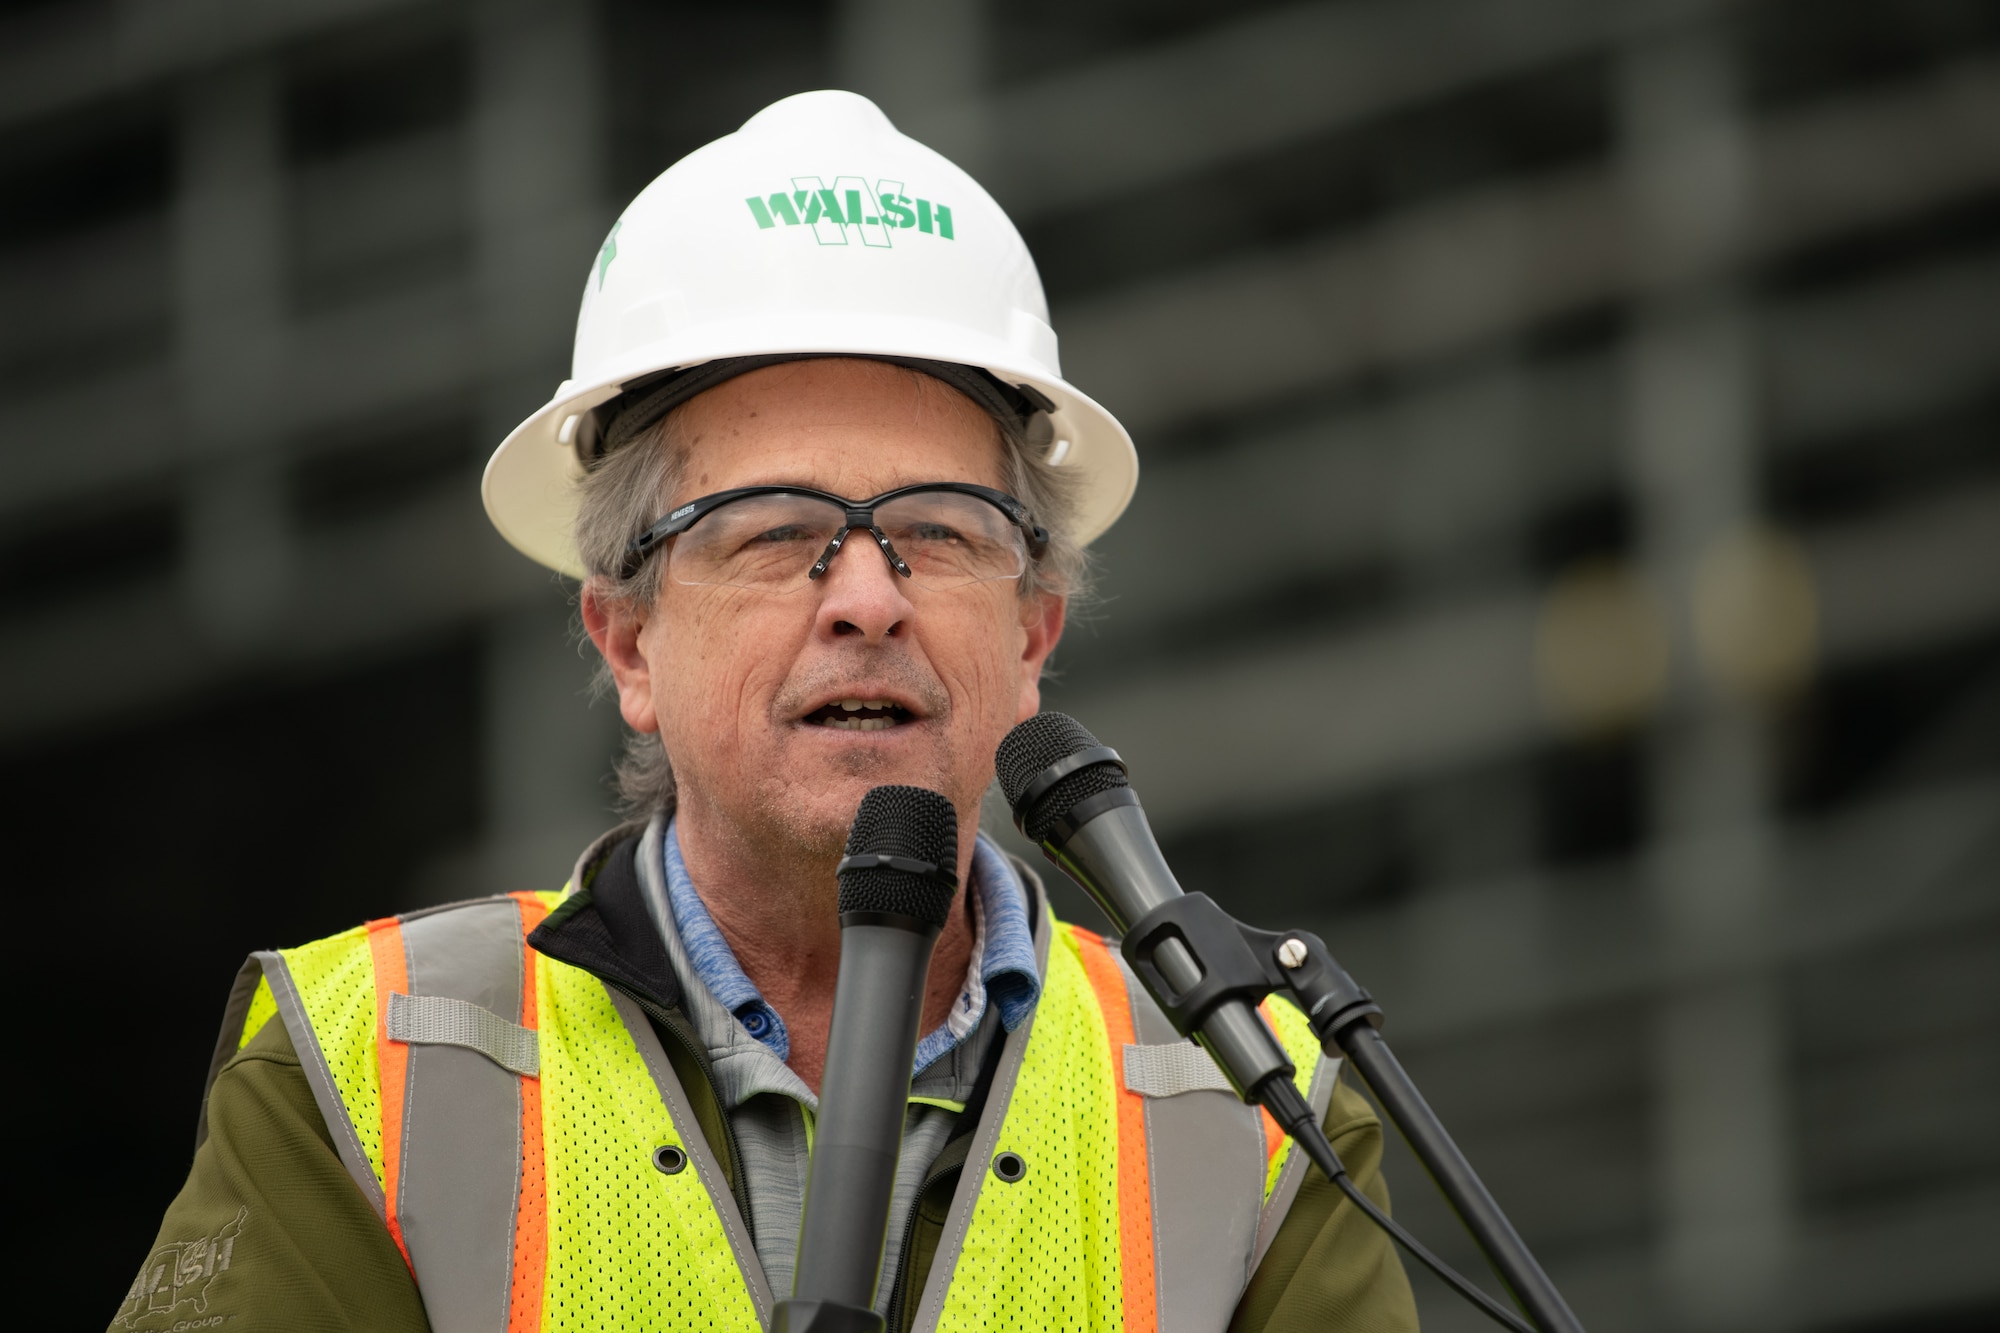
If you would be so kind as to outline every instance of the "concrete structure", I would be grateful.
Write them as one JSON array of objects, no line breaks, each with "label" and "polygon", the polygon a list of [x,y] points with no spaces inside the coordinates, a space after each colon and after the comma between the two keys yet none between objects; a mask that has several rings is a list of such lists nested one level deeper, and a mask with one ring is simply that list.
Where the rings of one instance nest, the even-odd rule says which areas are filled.
[{"label": "concrete structure", "polygon": [[[1399,1048],[1591,1327],[1644,1330],[1974,1328],[2000,1313],[1989,1238],[2000,1231],[2000,812],[2000,212],[2000,28],[1987,5],[1693,0],[1329,0],[1227,7],[892,0],[724,11],[546,0],[43,3],[0,16],[0,771],[35,883],[94,902],[90,956],[151,981],[136,1035],[127,993],[81,1001],[146,1078],[83,1084],[53,1160],[59,1225],[118,1215],[62,1300],[108,1311],[179,1172],[201,1066],[233,958],[419,899],[553,884],[604,816],[613,712],[588,704],[565,592],[489,533],[473,489],[484,452],[562,376],[579,278],[619,203],[666,163],[790,90],[851,85],[982,177],[1025,228],[1048,280],[1068,373],[1132,425],[1146,469],[1138,503],[1103,545],[1104,615],[1077,628],[1050,698],[1123,750],[1184,878],[1260,922],[1317,927],[1388,1006]],[[1456,1259],[1476,1262],[1406,1159],[1399,1211]],[[1481,1326],[1426,1282],[1429,1328]]]}]

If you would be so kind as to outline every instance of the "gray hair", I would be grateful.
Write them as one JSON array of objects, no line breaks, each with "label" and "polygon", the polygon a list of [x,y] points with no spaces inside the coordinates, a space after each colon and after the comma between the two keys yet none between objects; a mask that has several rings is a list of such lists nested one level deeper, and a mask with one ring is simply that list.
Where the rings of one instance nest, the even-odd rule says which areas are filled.
[{"label": "gray hair", "polygon": [[[679,426],[684,403],[621,449],[598,461],[580,482],[574,537],[586,573],[585,588],[599,603],[630,612],[653,606],[660,596],[666,554],[646,561],[630,580],[618,576],[630,544],[659,519],[684,480],[688,444]],[[992,416],[1002,453],[1004,489],[1022,501],[1050,535],[1046,551],[1018,580],[1022,599],[1053,592],[1080,603],[1089,597],[1091,572],[1088,552],[1074,539],[1079,477],[1046,460],[1046,417],[1039,420],[1039,431]],[[613,775],[622,814],[639,819],[673,807],[675,776],[660,736],[627,729]],[[898,368],[917,383],[919,393],[957,391],[915,369]],[[610,665],[599,656],[594,684],[600,696],[614,692]]]}]

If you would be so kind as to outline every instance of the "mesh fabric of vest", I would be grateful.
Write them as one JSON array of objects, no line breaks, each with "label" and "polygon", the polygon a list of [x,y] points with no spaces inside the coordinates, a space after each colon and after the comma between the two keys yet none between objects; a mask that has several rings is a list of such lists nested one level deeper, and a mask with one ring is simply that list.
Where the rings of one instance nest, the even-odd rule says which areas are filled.
[{"label": "mesh fabric of vest", "polygon": [[375,968],[365,925],[282,953],[349,1118],[379,1184],[385,1173],[382,1145]]},{"label": "mesh fabric of vest", "polygon": [[[665,1176],[652,1163],[661,1145],[691,1149],[701,1130],[676,1125],[637,1046],[598,978],[544,956],[536,970],[547,1229],[542,1328],[603,1330],[758,1329],[754,1308],[718,1211],[697,1168]],[[955,1262],[948,1242],[935,1261],[954,1265],[937,1328],[952,1333],[981,1329],[1099,1329],[1124,1325],[1116,1099],[1124,1081],[1107,1042],[1105,1021],[1067,925],[1055,922],[1044,988],[993,1154],[1016,1152],[1029,1164],[1026,1175],[1012,1184],[993,1176],[989,1160],[966,1165],[986,1175]],[[364,927],[283,954],[348,1116],[380,1184],[383,1179],[374,964]],[[1288,1004],[1272,1003],[1269,1011],[1307,1086],[1318,1051],[1302,1016]],[[1279,1153],[1263,1182],[1267,1197],[1285,1158]]]},{"label": "mesh fabric of vest", "polygon": [[995,1151],[1018,1153],[1029,1166],[1023,1178],[1009,1185],[992,1174],[989,1162],[968,1162],[967,1169],[987,1172],[944,1302],[940,1329],[1099,1329],[1124,1327],[1116,1094],[1123,1076],[1113,1069],[1103,1020],[1068,926],[1062,926],[1052,941],[1041,1000]]},{"label": "mesh fabric of vest", "polygon": [[538,971],[548,1236],[542,1327],[546,1330],[758,1329],[754,1308],[718,1212],[694,1166],[665,1175],[652,1164],[656,1149],[670,1144],[690,1152],[690,1138],[674,1123],[636,1046],[600,981],[581,970],[544,958]]}]

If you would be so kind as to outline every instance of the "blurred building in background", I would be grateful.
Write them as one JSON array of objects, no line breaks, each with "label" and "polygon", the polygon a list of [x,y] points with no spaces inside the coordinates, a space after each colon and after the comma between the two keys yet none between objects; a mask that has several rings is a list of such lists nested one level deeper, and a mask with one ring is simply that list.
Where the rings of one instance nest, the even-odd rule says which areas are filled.
[{"label": "blurred building in background", "polygon": [[[1048,698],[1124,751],[1182,878],[1260,924],[1316,927],[1387,1006],[1397,1046],[1590,1327],[1605,1329],[1969,1330],[2000,1310],[2000,376],[2000,11],[1980,0],[1351,0],[1218,6],[1171,0],[865,0],[738,7],[542,0],[8,0],[0,14],[0,782],[42,1030],[18,1042],[17,1080],[57,1076],[30,1108],[23,1187],[70,1277],[35,1297],[66,1322],[109,1316],[181,1175],[221,1000],[241,955],[429,900],[557,884],[607,814],[615,709],[590,703],[567,590],[491,534],[475,494],[485,454],[564,374],[580,279],[619,206],[671,161],[790,91],[851,86],[980,177],[1025,230],[1047,282],[1068,375],[1130,424],[1146,469],[1135,506],[1102,544],[1103,603],[1073,631]],[[1462,1264],[1478,1262],[1408,1157],[1391,1160],[1401,1213]],[[1485,1325],[1420,1277],[1431,1329]]]}]

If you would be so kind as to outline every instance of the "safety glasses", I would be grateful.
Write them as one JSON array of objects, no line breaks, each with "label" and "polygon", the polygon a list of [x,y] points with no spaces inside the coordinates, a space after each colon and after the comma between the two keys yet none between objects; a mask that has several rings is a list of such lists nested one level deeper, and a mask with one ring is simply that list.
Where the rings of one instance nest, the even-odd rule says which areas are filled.
[{"label": "safety glasses", "polygon": [[661,546],[666,546],[667,576],[682,584],[738,587],[761,592],[790,593],[821,577],[853,531],[868,532],[895,573],[934,591],[1017,577],[1047,549],[1048,535],[1020,501],[1005,492],[969,483],[939,482],[898,488],[866,500],[853,500],[809,488],[775,485],[736,488],[699,498],[675,509],[629,544],[620,575],[632,579]]}]

